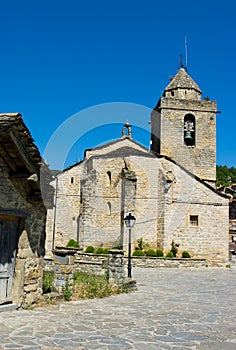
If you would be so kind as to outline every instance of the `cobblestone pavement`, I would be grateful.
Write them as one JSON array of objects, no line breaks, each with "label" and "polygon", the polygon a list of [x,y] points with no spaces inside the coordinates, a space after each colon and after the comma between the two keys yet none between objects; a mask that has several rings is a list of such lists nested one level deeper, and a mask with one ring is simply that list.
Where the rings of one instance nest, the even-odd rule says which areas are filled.
[{"label": "cobblestone pavement", "polygon": [[236,269],[209,268],[191,269],[159,269],[137,268],[132,271],[138,283],[138,290],[134,292],[106,298],[64,303],[31,310],[16,311],[17,310],[0,313],[0,349],[30,349],[35,350],[42,349],[46,350],[75,349],[104,349],[167,350],[207,349],[218,350],[236,350]]}]

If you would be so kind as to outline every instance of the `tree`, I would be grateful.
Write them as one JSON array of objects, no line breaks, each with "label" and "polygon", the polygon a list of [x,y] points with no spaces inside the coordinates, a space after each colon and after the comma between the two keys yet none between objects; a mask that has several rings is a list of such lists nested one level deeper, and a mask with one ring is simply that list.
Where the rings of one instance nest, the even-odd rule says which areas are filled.
[{"label": "tree", "polygon": [[226,165],[222,166],[223,165],[217,165],[216,168],[216,176],[217,180],[216,185],[219,186],[223,185],[224,186],[228,186],[234,183],[236,183],[236,168],[232,167],[228,168]]}]

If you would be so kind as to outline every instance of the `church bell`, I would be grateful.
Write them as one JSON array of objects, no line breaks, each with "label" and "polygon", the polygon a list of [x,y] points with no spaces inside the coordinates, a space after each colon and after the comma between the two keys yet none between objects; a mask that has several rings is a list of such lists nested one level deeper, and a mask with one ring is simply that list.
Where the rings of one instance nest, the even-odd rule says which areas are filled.
[{"label": "church bell", "polygon": [[190,131],[186,131],[185,138],[186,139],[192,139],[191,132]]}]

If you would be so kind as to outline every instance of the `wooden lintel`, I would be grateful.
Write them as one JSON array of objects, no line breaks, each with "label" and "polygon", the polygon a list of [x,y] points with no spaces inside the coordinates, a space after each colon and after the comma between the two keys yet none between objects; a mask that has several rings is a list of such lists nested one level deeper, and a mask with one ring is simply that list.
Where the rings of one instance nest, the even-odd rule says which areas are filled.
[{"label": "wooden lintel", "polygon": [[26,168],[32,173],[36,173],[37,172],[36,169],[35,164],[34,166],[33,161],[30,156],[27,152],[24,146],[20,140],[15,133],[11,129],[10,136],[11,138],[13,143],[17,149],[19,158],[21,158],[25,164]]},{"label": "wooden lintel", "polygon": [[27,173],[11,173],[10,176],[10,178],[16,179],[20,179],[25,180],[29,178],[31,174]]},{"label": "wooden lintel", "polygon": [[0,208],[0,215],[7,215],[21,217],[25,217],[29,216],[29,212],[28,212],[24,210],[18,209],[4,208]]}]

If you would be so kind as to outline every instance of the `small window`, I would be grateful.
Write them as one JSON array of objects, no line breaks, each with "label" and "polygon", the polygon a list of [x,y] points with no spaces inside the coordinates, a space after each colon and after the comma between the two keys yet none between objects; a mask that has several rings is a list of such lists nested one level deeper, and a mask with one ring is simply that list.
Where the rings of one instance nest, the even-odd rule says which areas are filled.
[{"label": "small window", "polygon": [[108,214],[111,215],[111,203],[109,202],[107,202],[108,210]]},{"label": "small window", "polygon": [[70,180],[71,184],[75,183],[74,182],[74,177],[71,177]]},{"label": "small window", "polygon": [[231,202],[229,208],[229,218],[232,220],[236,220],[236,204],[235,202]]},{"label": "small window", "polygon": [[171,94],[171,96],[174,96],[174,91],[172,89]]},{"label": "small window", "polygon": [[194,226],[195,227],[199,225],[199,219],[198,215],[190,215],[190,226]]},{"label": "small window", "polygon": [[107,175],[109,180],[109,184],[111,185],[111,172],[109,171],[107,171]]}]

